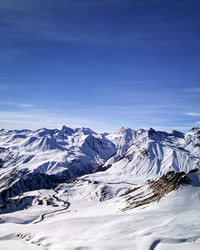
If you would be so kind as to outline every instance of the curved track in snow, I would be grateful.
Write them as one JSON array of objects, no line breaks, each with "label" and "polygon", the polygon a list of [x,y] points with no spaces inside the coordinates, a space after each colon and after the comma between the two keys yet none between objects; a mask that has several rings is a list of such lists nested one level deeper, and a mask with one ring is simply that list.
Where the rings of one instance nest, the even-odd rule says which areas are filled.
[{"label": "curved track in snow", "polygon": [[68,209],[70,205],[70,202],[66,201],[63,200],[56,196],[57,193],[58,195],[58,191],[55,189],[54,188],[55,194],[52,195],[52,197],[56,199],[58,202],[62,202],[64,207],[64,208],[57,210],[47,213],[41,215],[39,220],[32,223],[35,224],[36,224],[43,221],[46,216],[52,214],[60,212]]}]

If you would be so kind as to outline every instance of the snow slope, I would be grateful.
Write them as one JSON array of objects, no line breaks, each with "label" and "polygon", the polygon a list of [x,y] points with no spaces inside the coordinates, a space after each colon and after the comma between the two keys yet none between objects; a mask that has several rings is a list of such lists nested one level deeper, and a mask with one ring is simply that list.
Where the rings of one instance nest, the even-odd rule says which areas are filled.
[{"label": "snow slope", "polygon": [[[74,183],[64,185],[59,187],[57,191],[57,196],[62,200],[68,200],[70,206],[68,210],[59,211],[57,207],[53,208],[59,212],[48,214],[42,221],[38,219],[38,215],[54,209],[51,207],[48,211],[45,205],[40,206],[35,204],[30,208],[26,210],[2,215],[1,218],[4,227],[0,227],[0,232],[4,237],[3,246],[8,246],[9,249],[10,240],[17,240],[27,245],[27,250],[29,246],[39,246],[43,249],[47,249],[54,250],[58,249],[62,250],[71,249],[95,249],[99,250],[124,249],[137,249],[141,250],[164,249],[200,249],[200,223],[199,219],[200,213],[200,172],[187,175],[193,180],[192,185],[182,187],[180,190],[174,191],[163,197],[160,201],[146,207],[145,209],[141,207],[123,212],[121,209],[124,205],[123,199],[119,196],[112,199],[105,200],[101,202],[95,200],[93,191],[98,188],[98,184],[80,180]],[[41,190],[41,195],[45,196],[49,195],[51,191],[47,194],[45,190]]]},{"label": "snow slope", "polygon": [[[112,164],[112,165],[109,171],[119,173],[123,175],[127,175],[129,179],[131,178],[135,178],[139,179],[141,177],[146,179],[151,178],[156,178],[161,176],[169,171],[177,171],[175,172],[184,171],[189,172],[189,170],[200,167],[200,145],[196,142],[200,142],[200,129],[195,128],[185,134],[176,131],[168,132],[162,132],[151,129],[147,131],[143,130],[136,131],[122,128],[118,131],[107,136],[118,148],[119,153],[107,161],[106,164]],[[127,144],[123,141],[129,142]]]},{"label": "snow slope", "polygon": [[0,131],[0,225],[0,249],[13,249],[13,245],[18,249],[47,249],[52,250],[63,249],[102,249],[137,249],[141,250],[166,249],[200,249],[200,224],[199,220],[200,212],[199,208],[200,204],[200,128],[194,128],[184,134],[177,131],[166,132],[151,130],[135,130],[123,127],[114,133],[106,134],[98,134],[87,128],[73,129],[63,126],[62,128],[53,130],[45,129],[34,131],[26,130]]}]

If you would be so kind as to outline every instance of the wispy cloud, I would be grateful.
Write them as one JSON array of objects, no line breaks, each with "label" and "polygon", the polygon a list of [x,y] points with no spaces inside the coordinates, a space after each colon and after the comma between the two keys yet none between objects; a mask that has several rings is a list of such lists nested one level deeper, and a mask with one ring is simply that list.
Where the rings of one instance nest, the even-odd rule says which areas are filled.
[{"label": "wispy cloud", "polygon": [[9,101],[1,101],[0,104],[1,105],[13,106],[19,108],[30,108],[34,106],[33,104],[29,103],[20,103]]},{"label": "wispy cloud", "polygon": [[[105,118],[98,117],[92,120],[91,118],[83,117],[78,118],[70,116],[58,114],[56,113],[43,110],[37,110],[37,112],[18,111],[14,112],[0,112],[0,128],[11,129],[22,129],[26,128],[31,129],[37,129],[42,127],[51,128],[56,128],[60,127],[64,125],[74,128],[79,127],[89,127],[95,131],[100,132],[111,132],[119,127],[124,125],[121,119],[112,121],[117,123],[114,125],[109,121],[105,121]],[[189,130],[194,124],[189,124],[182,126],[168,125],[168,126],[160,124],[160,126],[156,125],[157,120],[156,122],[153,118],[151,122],[152,123],[152,127],[158,130],[164,130],[168,131],[174,129],[178,130],[185,131]],[[130,123],[126,123],[125,125],[132,128],[137,129],[142,128],[136,123],[132,122]],[[150,128],[147,126],[143,126],[143,128]],[[196,122],[196,124],[200,124],[200,122]]]},{"label": "wispy cloud", "polygon": [[17,107],[22,108],[29,108],[33,107],[33,104],[23,103],[19,104],[17,104]]},{"label": "wispy cloud", "polygon": [[200,121],[197,121],[196,124],[200,125]]},{"label": "wispy cloud", "polygon": [[200,113],[193,112],[189,112],[184,114],[186,114],[186,115],[194,117],[200,117]]},{"label": "wispy cloud", "polygon": [[[140,46],[141,43],[146,44],[147,39],[153,41],[159,35],[162,40],[162,45],[169,38],[174,44],[176,39],[178,45],[180,45],[180,38],[182,45],[185,40],[185,33],[181,33],[184,37],[171,32],[167,32],[161,33],[160,30],[163,27],[163,23],[160,19],[155,28],[150,30],[146,28],[145,33],[140,27],[133,32],[123,28],[119,25],[105,25],[104,23],[96,21],[88,23],[87,14],[90,15],[101,7],[105,8],[106,7],[119,9],[121,5],[124,6],[124,1],[118,0],[84,1],[69,1],[65,0],[52,1],[54,0],[46,1],[37,0],[35,1],[15,0],[10,3],[6,0],[2,0],[0,4],[0,9],[8,15],[2,15],[3,23],[6,24],[4,30],[5,28],[4,36],[12,37],[20,39],[29,39],[34,37],[34,39],[42,40],[46,39],[51,41],[74,42],[79,41],[106,44],[122,44]],[[63,15],[65,22],[65,27],[63,27],[63,17],[61,20],[59,15],[58,17],[58,9],[66,11],[64,12],[59,12]],[[135,15],[135,19],[139,26],[141,22],[141,15]],[[127,7],[132,4],[132,7],[139,5],[134,1],[125,4]],[[157,15],[151,16],[150,21],[157,20]],[[142,6],[148,5],[147,1],[142,1]],[[158,44],[152,43],[152,45],[158,47]],[[189,39],[185,42],[188,47]],[[149,19],[148,16],[146,21],[147,23]],[[146,17],[142,16],[142,20]],[[174,26],[174,22],[170,24]],[[110,16],[106,18],[109,20]]]},{"label": "wispy cloud", "polygon": [[98,119],[94,120],[91,119],[86,117],[81,118],[83,117],[78,118],[70,116],[60,114],[43,110],[39,110],[35,111],[30,112],[32,113],[25,111],[18,111],[14,112],[4,111],[0,112],[0,128],[11,129],[23,129],[21,128],[37,129],[42,127],[53,128],[59,127],[63,125],[67,125],[67,126],[75,128],[78,127],[89,127],[97,131],[104,132],[110,130],[111,130],[108,123],[107,125],[106,122]]}]

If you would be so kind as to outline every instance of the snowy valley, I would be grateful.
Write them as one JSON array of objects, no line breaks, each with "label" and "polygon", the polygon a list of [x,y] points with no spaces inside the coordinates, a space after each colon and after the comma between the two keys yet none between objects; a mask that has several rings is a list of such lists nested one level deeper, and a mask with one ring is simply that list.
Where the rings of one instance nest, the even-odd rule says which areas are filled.
[{"label": "snowy valley", "polygon": [[97,133],[88,128],[78,128],[74,129],[64,126],[60,129],[18,130],[0,130],[0,249],[16,249],[83,250],[134,249],[138,250],[181,249],[200,249],[200,170],[200,128],[194,128],[184,134],[175,130],[168,132],[141,129],[137,130],[123,127],[112,133]]}]

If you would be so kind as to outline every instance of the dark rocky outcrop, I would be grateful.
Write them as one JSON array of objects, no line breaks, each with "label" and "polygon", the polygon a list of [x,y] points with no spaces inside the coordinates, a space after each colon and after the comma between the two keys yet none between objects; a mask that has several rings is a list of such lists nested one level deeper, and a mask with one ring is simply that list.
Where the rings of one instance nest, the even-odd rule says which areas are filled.
[{"label": "dark rocky outcrop", "polygon": [[127,210],[151,203],[157,201],[159,201],[162,197],[170,192],[179,188],[183,185],[187,185],[191,183],[191,180],[190,180],[185,172],[178,172],[170,171],[157,180],[151,180],[147,181],[144,185],[131,189],[126,190],[126,192],[121,196],[123,197],[124,196],[127,202],[127,206],[122,210]]},{"label": "dark rocky outcrop", "polygon": [[[8,176],[4,176],[4,180],[5,179],[7,178],[8,182],[6,183],[5,187],[1,189],[0,198],[0,205],[1,206],[6,203],[9,199],[16,196],[21,195],[25,192],[30,191],[42,189],[49,189],[54,188],[60,183],[67,182],[70,178],[68,171],[63,171],[62,175],[50,175],[42,173],[27,172],[25,171],[17,172],[13,173],[9,178]],[[0,211],[1,211],[1,207],[0,207]],[[0,182],[2,181],[1,179]]]},{"label": "dark rocky outcrop", "polygon": [[17,211],[22,210],[28,207],[29,206],[31,206],[32,202],[35,197],[33,196],[29,196],[25,197],[12,199],[7,200],[1,207],[0,205],[0,214],[8,213]]}]

